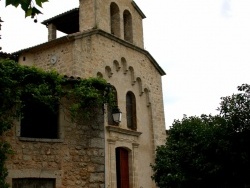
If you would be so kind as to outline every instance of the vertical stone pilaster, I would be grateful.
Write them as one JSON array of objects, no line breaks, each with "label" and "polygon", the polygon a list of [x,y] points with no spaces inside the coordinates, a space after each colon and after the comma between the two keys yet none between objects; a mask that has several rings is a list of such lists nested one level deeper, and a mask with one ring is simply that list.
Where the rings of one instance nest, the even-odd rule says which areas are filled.
[{"label": "vertical stone pilaster", "polygon": [[[76,77],[86,78],[85,69],[83,69],[84,55],[86,51],[85,50],[83,47],[83,41],[81,40],[75,40],[74,42],[74,46],[72,50],[72,54],[73,62],[71,70],[71,75],[75,75],[73,76]],[[90,44],[88,47],[89,48]]]},{"label": "vertical stone pilaster", "polygon": [[116,184],[116,166],[115,162],[116,164],[115,147],[115,141],[111,139],[108,139],[108,166],[106,174],[107,172],[107,181],[108,179],[107,186],[109,188],[114,188]]},{"label": "vertical stone pilaster", "polygon": [[152,147],[153,151],[153,155],[152,153],[153,158],[155,158],[155,153],[156,147],[157,147],[155,138],[156,136],[156,130],[154,128],[154,122],[152,116],[153,118],[152,106],[151,104],[148,108],[148,110],[150,118],[149,117],[150,121],[150,128],[152,139],[151,137],[152,141],[153,149]]},{"label": "vertical stone pilaster", "polygon": [[48,27],[48,41],[50,41],[56,39],[57,35],[56,37],[56,30],[57,30],[55,25],[53,24],[49,24]]},{"label": "vertical stone pilaster", "polygon": [[96,0],[80,0],[79,19],[79,23],[80,31],[83,31],[95,28],[96,26]]},{"label": "vertical stone pilaster", "polygon": [[137,169],[138,165],[138,150],[139,144],[137,143],[133,143],[132,146],[133,147],[132,152],[132,177],[133,188],[138,188],[138,167]]}]

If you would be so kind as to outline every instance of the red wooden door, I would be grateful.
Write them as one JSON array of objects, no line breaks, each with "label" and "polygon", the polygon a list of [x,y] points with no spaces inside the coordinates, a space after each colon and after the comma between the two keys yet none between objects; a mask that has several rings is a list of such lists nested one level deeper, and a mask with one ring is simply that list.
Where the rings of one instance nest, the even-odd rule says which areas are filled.
[{"label": "red wooden door", "polygon": [[129,188],[129,166],[128,151],[126,149],[122,148],[117,148],[116,151],[116,162],[117,180],[117,188]]}]

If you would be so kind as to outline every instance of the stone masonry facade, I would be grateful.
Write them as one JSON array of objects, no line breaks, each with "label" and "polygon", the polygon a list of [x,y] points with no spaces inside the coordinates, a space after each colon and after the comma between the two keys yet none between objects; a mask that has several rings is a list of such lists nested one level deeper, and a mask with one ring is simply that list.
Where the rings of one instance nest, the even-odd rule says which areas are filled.
[{"label": "stone masonry facade", "polygon": [[[116,188],[119,181],[117,173],[117,149],[122,148],[128,152],[129,188],[152,188],[156,187],[151,179],[152,171],[150,165],[154,160],[156,147],[165,143],[166,135],[165,130],[161,76],[165,75],[165,73],[150,54],[150,53],[143,49],[143,36],[142,19],[146,17],[132,0],[80,0],[79,17],[79,31],[72,33],[57,39],[55,33],[56,26],[49,22],[49,41],[45,43],[14,53],[18,56],[18,62],[23,65],[34,66],[47,70],[55,70],[65,76],[77,78],[101,77],[116,88],[118,105],[122,113],[122,119],[118,126],[111,125],[108,121],[108,107],[104,108],[97,121],[83,124],[72,123],[66,113],[61,108],[59,114],[59,139],[26,138],[20,137],[20,122],[16,122],[11,131],[6,134],[6,138],[12,146],[16,153],[7,161],[7,167],[9,171],[8,182],[12,185],[13,179],[32,178],[55,179],[55,188],[78,188],[82,187],[95,188]],[[126,95],[129,91],[135,95],[137,130],[132,130],[128,128]],[[115,28],[112,34],[112,27]],[[125,35],[126,31],[130,33]]]},{"label": "stone masonry facade", "polygon": [[11,145],[15,153],[10,158],[7,163],[9,174],[7,181],[12,185],[12,179],[23,178],[51,178],[56,180],[56,188],[69,188],[88,187],[95,188],[104,187],[104,167],[105,163],[104,158],[105,152],[104,143],[103,122],[95,122],[95,124],[89,124],[81,125],[72,123],[70,119],[62,112],[60,116],[60,137],[56,139],[23,138],[18,136],[19,132],[18,128],[19,122],[16,122],[16,126],[11,131],[7,133],[6,138]]}]

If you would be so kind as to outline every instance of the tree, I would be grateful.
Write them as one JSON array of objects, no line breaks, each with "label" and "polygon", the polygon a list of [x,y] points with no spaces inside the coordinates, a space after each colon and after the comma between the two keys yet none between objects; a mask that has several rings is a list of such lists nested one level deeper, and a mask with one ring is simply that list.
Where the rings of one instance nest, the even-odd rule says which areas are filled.
[{"label": "tree", "polygon": [[[5,0],[6,2],[6,6],[11,5],[18,7],[20,4],[21,6],[21,7],[25,13],[25,17],[31,16],[31,18],[35,18],[36,15],[41,14],[41,11],[36,8],[36,6],[38,6],[42,8],[43,3],[48,2],[48,0],[35,0],[35,2],[32,1],[34,0]],[[34,19],[35,24],[37,21],[37,19]],[[3,22],[1,19],[1,16],[0,18],[0,22]],[[2,49],[2,47],[0,47],[0,52]],[[1,29],[1,23],[0,24],[0,31]],[[0,38],[1,40],[1,36],[0,34]]]},{"label": "tree", "polygon": [[38,6],[42,8],[43,3],[48,2],[48,0],[35,0],[35,2],[32,0],[6,0],[6,6],[10,5],[14,5],[12,6],[18,7],[20,5],[24,12],[25,12],[25,17],[30,16],[34,18],[35,15],[40,14],[41,14],[41,11],[35,6]]},{"label": "tree", "polygon": [[205,115],[188,117],[184,116],[183,120],[175,120],[169,131],[169,135],[165,145],[158,147],[156,151],[156,158],[155,162],[152,166],[154,173],[152,177],[160,188],[187,188],[191,187],[200,188],[241,188],[250,187],[250,126],[249,122],[250,112],[250,96],[249,98],[250,85],[244,84],[238,88],[240,93],[227,97],[223,97],[219,108],[220,114],[215,116],[209,115]]},{"label": "tree", "polygon": [[239,85],[238,89],[240,93],[236,94],[234,94],[231,96],[223,97],[221,103],[220,108],[219,108],[221,116],[231,123],[235,131],[240,132],[244,132],[250,130],[250,85],[246,84],[244,84],[240,86]]}]

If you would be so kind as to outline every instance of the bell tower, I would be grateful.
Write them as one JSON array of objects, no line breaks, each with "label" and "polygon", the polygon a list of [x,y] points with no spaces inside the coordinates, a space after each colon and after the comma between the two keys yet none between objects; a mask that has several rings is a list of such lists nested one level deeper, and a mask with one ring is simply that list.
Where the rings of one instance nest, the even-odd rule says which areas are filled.
[{"label": "bell tower", "polygon": [[82,31],[91,30],[89,29],[97,28],[97,16],[96,18],[97,10],[97,1],[95,0],[80,0],[79,13],[79,30]]},{"label": "bell tower", "polygon": [[108,0],[80,0],[79,19],[79,23],[80,31],[87,31],[93,29],[99,29],[104,31],[126,41],[135,45],[143,49],[143,34],[142,19],[146,18],[142,11],[139,8],[134,1],[128,0],[118,0],[114,1]]}]

